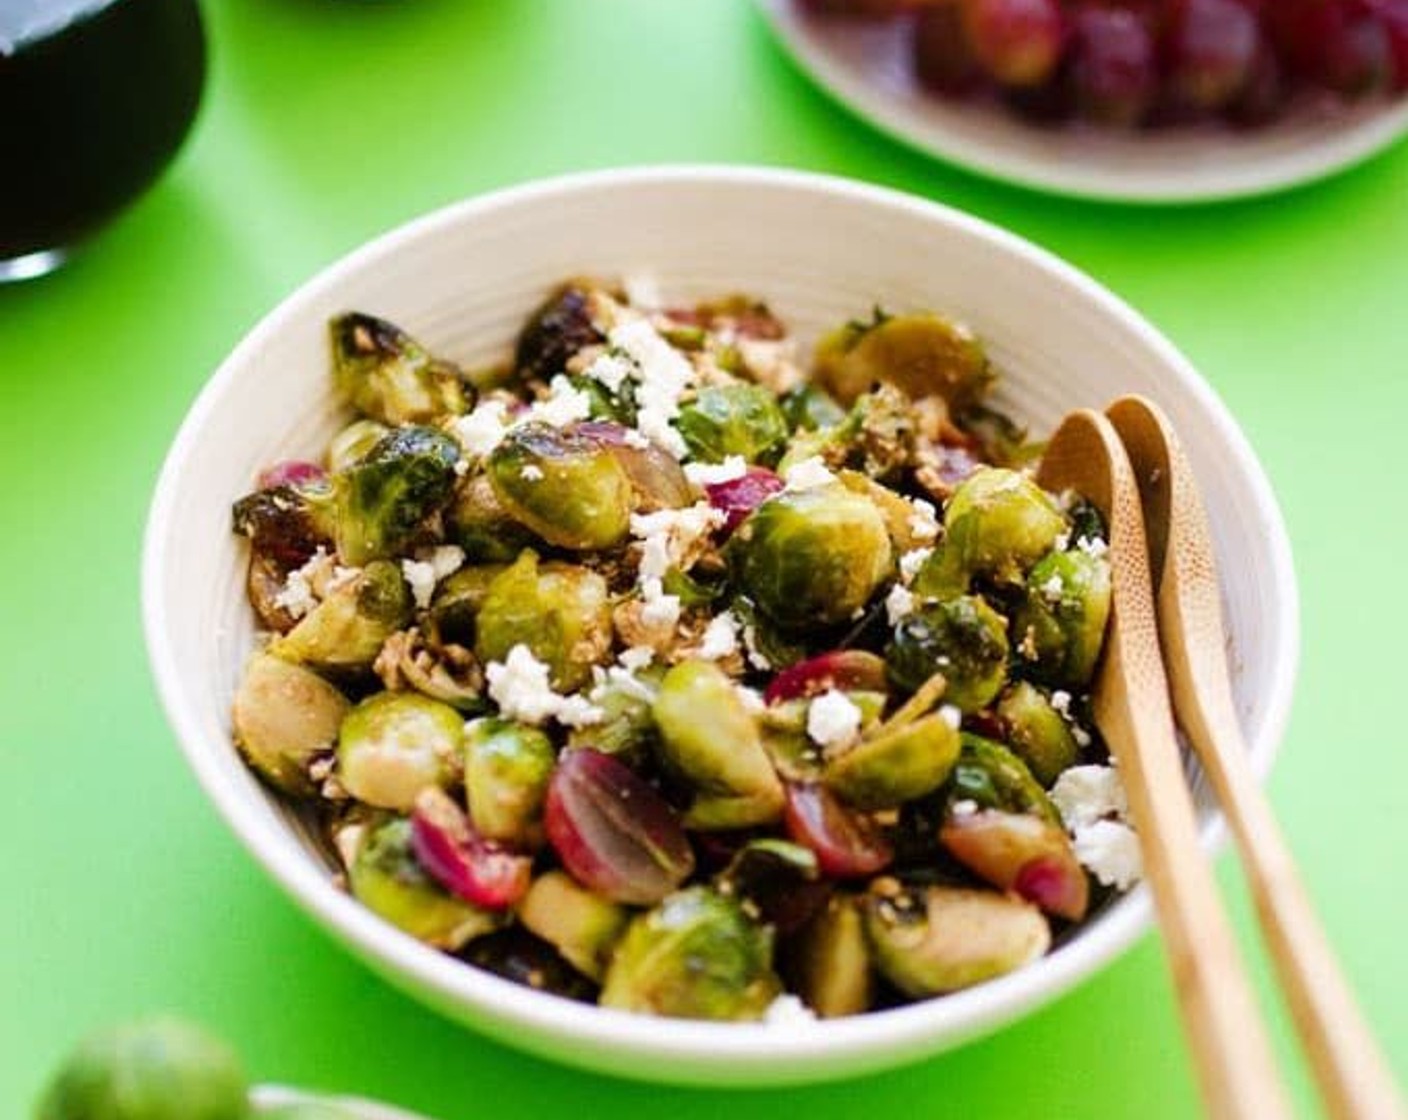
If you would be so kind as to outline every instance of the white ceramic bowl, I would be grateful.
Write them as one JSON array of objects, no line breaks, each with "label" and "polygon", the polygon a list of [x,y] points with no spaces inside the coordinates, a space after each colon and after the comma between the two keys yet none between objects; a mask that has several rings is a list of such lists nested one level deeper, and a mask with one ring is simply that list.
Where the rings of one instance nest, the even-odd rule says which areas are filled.
[{"label": "white ceramic bowl", "polygon": [[265,1116],[278,1107],[299,1104],[324,1104],[337,1107],[341,1111],[358,1120],[426,1120],[426,1118],[388,1105],[360,1098],[318,1095],[279,1086],[258,1086],[250,1093],[254,1117]]},{"label": "white ceramic bowl", "polygon": [[[1288,713],[1298,648],[1297,600],[1286,534],[1268,483],[1232,418],[1182,356],[1132,310],[1084,275],[1010,234],[927,201],[847,181],[772,170],[679,167],[596,173],[553,180],[466,201],[394,230],[332,266],[285,300],[236,347],[194,404],[170,452],[149,515],[143,573],[145,626],[156,681],[179,742],[211,800],[250,851],[305,910],[380,974],[440,1011],[515,1045],[579,1065],[640,1078],[726,1084],[820,1080],[901,1063],[988,1032],[1057,996],[1127,947],[1150,921],[1150,903],[1140,888],[1093,920],[1081,935],[1031,967],[962,993],[882,1013],[793,1028],[661,1020],[596,1009],[519,987],[427,948],[378,919],[333,885],[332,868],[293,815],[256,781],[231,746],[228,712],[238,673],[254,635],[243,591],[243,552],[230,530],[230,505],[269,462],[320,451],[343,418],[330,390],[325,328],[329,316],[352,307],[387,316],[447,356],[471,365],[500,358],[526,315],[555,283],[572,274],[652,275],[668,297],[684,300],[742,290],[766,298],[805,338],[873,307],[942,309],[974,327],[1004,375],[998,399],[1042,431],[1073,406],[1102,406],[1119,393],[1142,391],[1162,403],[1182,433],[1205,490],[1224,573],[1236,697],[1259,772],[1269,767]],[[1215,814],[1199,788],[1206,837],[1216,832]]]}]

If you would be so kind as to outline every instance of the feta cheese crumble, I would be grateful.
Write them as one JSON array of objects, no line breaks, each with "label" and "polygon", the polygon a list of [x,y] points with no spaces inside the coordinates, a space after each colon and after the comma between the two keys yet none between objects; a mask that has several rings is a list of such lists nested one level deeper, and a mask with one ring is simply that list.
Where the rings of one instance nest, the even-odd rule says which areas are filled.
[{"label": "feta cheese crumble", "polygon": [[1100,820],[1078,830],[1074,835],[1073,846],[1077,859],[1103,884],[1125,891],[1142,877],[1142,863],[1137,836],[1128,825],[1117,821]]},{"label": "feta cheese crumble", "polygon": [[1084,765],[1069,768],[1060,775],[1050,791],[1050,795],[1068,829],[1077,830],[1109,816],[1124,818],[1128,813],[1128,800],[1120,777],[1114,766]]},{"label": "feta cheese crumble", "polygon": [[504,662],[490,662],[484,670],[490,697],[498,705],[503,716],[537,726],[551,717],[571,727],[589,726],[604,718],[604,712],[579,695],[565,696],[556,693],[550,685],[548,666],[537,659],[526,645],[520,643],[511,648]]},{"label": "feta cheese crumble", "polygon": [[885,600],[888,620],[892,626],[902,619],[912,613],[915,607],[915,597],[904,585],[896,583],[891,589]]},{"label": "feta cheese crumble", "polygon": [[632,514],[630,520],[631,534],[642,541],[642,552],[638,577],[642,584],[649,579],[662,580],[671,566],[686,570],[692,554],[712,530],[724,523],[727,515],[703,501],[684,509],[667,509],[648,514]]},{"label": "feta cheese crumble", "polygon": [[826,467],[820,456],[812,456],[794,463],[784,472],[783,477],[787,489],[795,491],[813,489],[828,485],[836,481],[836,476]]},{"label": "feta cheese crumble", "polygon": [[956,706],[952,704],[944,704],[939,709],[939,716],[950,728],[957,730],[961,726],[962,716],[961,710]]},{"label": "feta cheese crumble", "polygon": [[284,610],[294,619],[302,618],[317,606],[321,600],[340,587],[354,580],[360,574],[361,568],[337,565],[324,547],[319,546],[313,555],[299,568],[289,573],[284,585],[274,599],[274,605]]},{"label": "feta cheese crumble", "polygon": [[629,361],[617,354],[608,351],[597,357],[584,371],[585,376],[598,382],[612,394],[619,393],[624,383],[631,375],[633,367]]},{"label": "feta cheese crumble", "polygon": [[919,548],[901,554],[898,564],[902,580],[907,585],[913,580],[933,552],[933,548]]},{"label": "feta cheese crumble", "polygon": [[862,712],[844,693],[831,689],[814,698],[809,705],[807,717],[807,735],[824,748],[839,748],[849,745],[858,735],[862,719]]},{"label": "feta cheese crumble", "polygon": [[726,610],[714,618],[706,628],[696,651],[697,656],[706,660],[718,660],[733,655],[739,649],[739,622],[731,611]]},{"label": "feta cheese crumble", "polygon": [[748,470],[747,462],[739,455],[730,455],[718,464],[690,462],[684,465],[684,472],[689,482],[697,488],[729,482],[744,477]]},{"label": "feta cheese crumble", "polygon": [[908,519],[909,528],[915,539],[922,541],[931,541],[937,539],[940,529],[936,507],[930,502],[920,497],[909,500],[913,511]]},{"label": "feta cheese crumble", "polygon": [[817,1015],[796,995],[786,993],[776,997],[765,1010],[761,1022],[766,1026],[772,1028],[791,1028],[817,1022]]},{"label": "feta cheese crumble", "polygon": [[1082,537],[1076,543],[1076,547],[1082,552],[1093,558],[1100,558],[1108,552],[1108,544],[1100,538]]},{"label": "feta cheese crumble", "polygon": [[564,427],[576,421],[589,419],[591,399],[584,391],[576,389],[565,375],[559,374],[551,378],[548,396],[532,405],[525,419],[541,422],[554,427]]},{"label": "feta cheese crumble", "polygon": [[479,458],[488,455],[501,442],[509,427],[506,422],[507,406],[503,400],[489,399],[482,402],[468,414],[456,418],[450,425],[450,431],[470,457]]},{"label": "feta cheese crumble", "polygon": [[673,627],[678,624],[681,614],[681,599],[677,596],[664,593],[661,578],[648,578],[641,583],[641,596],[643,604],[640,616],[642,623],[648,626]]},{"label": "feta cheese crumble", "polygon": [[694,368],[643,318],[633,318],[618,324],[609,334],[609,343],[630,358],[637,367],[639,383],[637,390],[637,427],[642,434],[659,443],[677,458],[683,458],[688,450],[682,438],[670,423],[680,413],[679,402],[682,393],[695,381]]},{"label": "feta cheese crumble", "polygon": [[435,588],[440,581],[456,571],[463,565],[465,558],[464,550],[454,545],[442,545],[433,549],[426,560],[403,560],[401,564],[403,575],[411,590],[416,606],[421,609],[427,608],[430,604]]}]

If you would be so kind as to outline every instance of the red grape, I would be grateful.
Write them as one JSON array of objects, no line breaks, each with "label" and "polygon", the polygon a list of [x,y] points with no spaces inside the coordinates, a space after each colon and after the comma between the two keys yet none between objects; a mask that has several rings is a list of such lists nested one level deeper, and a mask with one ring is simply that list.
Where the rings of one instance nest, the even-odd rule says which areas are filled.
[{"label": "red grape", "polygon": [[916,20],[914,34],[914,62],[916,75],[923,85],[940,93],[961,94],[972,88],[981,79],[981,68],[968,40],[957,3],[945,3],[923,11]]},{"label": "red grape", "polygon": [[1328,88],[1348,98],[1360,98],[1384,91],[1392,84],[1394,73],[1394,53],[1385,24],[1371,14],[1356,14],[1347,12],[1323,44],[1322,66],[1320,80]]},{"label": "red grape", "polygon": [[961,0],[963,25],[974,54],[991,77],[1001,85],[1024,87],[1042,84],[1054,73],[1060,61],[1066,38],[1065,21],[1058,0]]},{"label": "red grape", "polygon": [[1261,35],[1255,16],[1235,0],[1181,0],[1165,43],[1167,58],[1169,91],[1177,104],[1195,109],[1210,110],[1219,108],[1231,101],[1247,83],[1261,42]]},{"label": "red grape", "polygon": [[498,844],[481,836],[473,827],[464,811],[439,787],[429,787],[416,798],[411,818],[412,847],[418,861],[432,877],[453,894],[485,909],[502,910],[514,905],[526,893],[531,877],[531,858],[510,852]]},{"label": "red grape", "polygon": [[767,687],[764,698],[769,705],[801,697],[811,697],[831,689],[850,690],[884,690],[886,686],[886,667],[884,661],[874,654],[861,650],[841,650],[818,655],[793,665],[780,672]]},{"label": "red grape", "polygon": [[836,878],[852,878],[872,875],[887,866],[893,858],[893,850],[871,819],[847,808],[824,786],[814,783],[788,784],[784,818],[787,830],[792,840],[814,851],[823,874]]},{"label": "red grape", "polygon": [[1131,12],[1118,9],[1086,8],[1075,13],[1073,21],[1071,80],[1079,112],[1087,119],[1101,123],[1127,127],[1137,125],[1148,112],[1158,90],[1158,69],[1154,39],[1144,22]]},{"label": "red grape", "polygon": [[1247,127],[1253,127],[1268,123],[1280,114],[1286,98],[1286,85],[1282,65],[1268,44],[1264,43],[1253,62],[1247,82],[1228,108],[1228,116],[1236,124]]},{"label": "red grape", "polygon": [[1408,88],[1408,0],[1375,0],[1374,9],[1383,23],[1391,45],[1394,61],[1394,89],[1401,92]]},{"label": "red grape", "polygon": [[743,476],[726,482],[706,484],[704,488],[711,506],[724,512],[727,517],[723,528],[726,533],[731,533],[761,504],[784,488],[782,480],[770,470],[757,466],[749,468]]}]

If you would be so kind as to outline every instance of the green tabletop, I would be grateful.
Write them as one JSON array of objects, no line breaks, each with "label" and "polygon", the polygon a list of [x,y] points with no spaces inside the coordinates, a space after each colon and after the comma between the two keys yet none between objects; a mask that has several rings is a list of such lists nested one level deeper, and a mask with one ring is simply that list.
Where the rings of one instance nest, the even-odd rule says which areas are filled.
[{"label": "green tabletop", "polygon": [[[1028,236],[1095,274],[1165,329],[1224,396],[1262,457],[1288,518],[1303,595],[1304,650],[1297,705],[1269,790],[1333,941],[1398,1074],[1408,1073],[1408,973],[1401,854],[1408,756],[1398,718],[1408,606],[1401,584],[1408,538],[1402,467],[1408,400],[1404,310],[1408,300],[1408,145],[1327,184],[1258,202],[1155,212],[1057,200],[982,181],[919,156],[867,129],[816,90],[780,51],[747,0],[398,0],[221,0],[207,5],[214,68],[199,129],[170,175],[62,273],[0,292],[0,465],[12,481],[0,489],[0,849],[7,853],[0,917],[0,1115],[22,1117],[51,1064],[88,1027],[156,1009],[177,1009],[210,1023],[243,1050],[256,1077],[380,1096],[447,1120],[496,1115],[729,1116],[734,1120],[800,1116],[1190,1117],[1200,1112],[1160,946],[1154,935],[1073,994],[997,1036],[896,1073],[783,1093],[667,1089],[591,1076],[536,1060],[454,1026],[375,979],[305,918],[255,866],[200,794],[157,707],[139,627],[139,547],[150,489],[181,416],[217,362],[258,317],[314,271],[377,232],[461,196],[572,169],[663,161],[725,161],[789,165],[869,179],[951,203]],[[1269,1002],[1281,1055],[1307,1115],[1314,1096],[1281,1006]],[[1246,890],[1228,860],[1222,876],[1246,945],[1255,944]]]}]

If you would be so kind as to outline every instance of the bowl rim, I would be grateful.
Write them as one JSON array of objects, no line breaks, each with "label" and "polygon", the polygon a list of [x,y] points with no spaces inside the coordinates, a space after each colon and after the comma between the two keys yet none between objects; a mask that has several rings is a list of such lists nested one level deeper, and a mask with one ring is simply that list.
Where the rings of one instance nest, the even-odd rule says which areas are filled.
[{"label": "bowl rim", "polygon": [[[587,192],[679,186],[768,188],[832,196],[909,219],[945,224],[1015,256],[1054,283],[1066,285],[1137,335],[1210,417],[1220,443],[1243,471],[1265,525],[1272,598],[1282,613],[1283,643],[1274,653],[1263,731],[1250,743],[1252,767],[1263,778],[1275,757],[1289,717],[1300,646],[1300,611],[1288,536],[1273,490],[1249,444],[1211,386],[1155,327],[1092,277],[1014,233],[940,203],[856,180],[809,172],[728,164],[669,164],[582,172],[532,181],[464,199],[392,228],[331,263],[279,301],[228,353],[190,407],[164,461],[149,510],[142,555],[142,621],[153,677],[171,728],[201,787],[242,844],[297,904],[384,976],[451,1016],[518,1045],[580,1065],[655,1080],[690,1081],[727,1066],[737,1084],[817,1080],[898,1064],[995,1029],[1061,994],[1126,950],[1149,927],[1152,909],[1146,887],[1137,886],[1088,929],[1039,962],[965,991],[863,1016],[792,1026],[666,1020],[596,1007],[541,993],[466,965],[392,928],[339,889],[313,861],[286,859],[290,835],[267,828],[266,808],[222,780],[219,758],[233,749],[228,741],[207,742],[181,684],[182,672],[168,641],[164,589],[172,575],[172,557],[166,547],[185,463],[199,449],[199,435],[246,362],[309,303],[377,259],[437,230],[491,217],[498,210]],[[1223,818],[1215,809],[1200,831],[1205,848],[1212,851],[1223,837]]]}]

